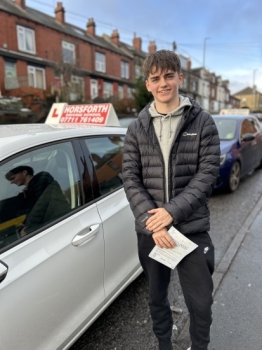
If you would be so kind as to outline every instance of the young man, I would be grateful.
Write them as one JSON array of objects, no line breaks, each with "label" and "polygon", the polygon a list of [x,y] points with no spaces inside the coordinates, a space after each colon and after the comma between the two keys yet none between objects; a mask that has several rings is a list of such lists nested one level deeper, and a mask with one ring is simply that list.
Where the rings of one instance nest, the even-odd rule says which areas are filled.
[{"label": "young man", "polygon": [[167,296],[171,269],[147,256],[155,245],[164,248],[173,248],[175,245],[168,233],[168,228],[172,225],[188,238],[198,245],[197,249],[183,259],[177,269],[186,304],[190,314],[191,350],[207,350],[212,319],[211,312],[213,283],[211,278],[214,268],[214,248],[208,233],[210,225],[208,201],[219,172],[220,152],[218,132],[213,119],[193,99],[180,95],[178,91],[183,79],[179,57],[171,51],[161,50],[147,56],[143,67],[148,91],[152,93],[154,100],[141,111],[137,119],[131,123],[126,134],[123,158],[123,177],[126,194],[134,215],[138,240],[138,248],[139,258],[149,284],[149,304],[153,325],[153,330],[159,342],[159,350],[172,350],[172,316]]},{"label": "young man", "polygon": [[25,236],[25,235],[42,226],[46,223],[70,211],[70,208],[62,191],[58,183],[48,172],[42,171],[34,175],[34,171],[32,167],[24,165],[19,166],[14,168],[5,175],[6,179],[12,184],[16,184],[18,186],[25,186],[22,192],[19,193],[17,197],[17,213],[12,213],[17,216],[21,214],[27,216],[24,222],[24,226],[20,231],[21,238]]}]

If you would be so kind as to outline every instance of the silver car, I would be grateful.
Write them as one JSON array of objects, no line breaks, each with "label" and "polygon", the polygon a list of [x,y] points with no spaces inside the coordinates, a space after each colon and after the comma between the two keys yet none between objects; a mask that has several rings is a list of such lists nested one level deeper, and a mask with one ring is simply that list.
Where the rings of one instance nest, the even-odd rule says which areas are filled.
[{"label": "silver car", "polygon": [[123,189],[121,168],[123,144],[125,129],[114,127],[98,127],[28,124],[26,125],[0,126],[0,325],[1,349],[12,350],[41,350],[68,349],[76,340],[107,307],[142,271],[137,254],[134,220]]}]

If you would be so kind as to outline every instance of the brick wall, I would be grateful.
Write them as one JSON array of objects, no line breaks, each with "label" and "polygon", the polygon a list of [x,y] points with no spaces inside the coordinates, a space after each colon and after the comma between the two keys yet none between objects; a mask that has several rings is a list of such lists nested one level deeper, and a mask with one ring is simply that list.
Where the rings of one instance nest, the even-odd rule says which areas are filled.
[{"label": "brick wall", "polygon": [[[133,61],[132,59],[112,51],[96,46],[85,41],[44,26],[29,20],[11,15],[2,11],[0,14],[0,24],[6,28],[4,31],[0,30],[0,48],[3,48],[3,44],[7,44],[8,50],[14,51],[19,53],[18,48],[17,25],[25,26],[35,31],[35,37],[36,55],[26,53],[27,55],[44,59],[50,61],[55,62],[57,67],[62,61],[62,40],[66,41],[75,45],[75,64],[78,68],[94,72],[95,77],[95,50],[106,54],[106,72],[105,79],[107,79],[106,75],[117,78],[121,78],[121,59],[129,63],[129,78],[126,82],[132,82],[133,78]],[[29,73],[27,67],[34,64],[25,60],[17,59],[16,64],[17,72],[17,76],[25,76]],[[54,80],[54,72],[52,67],[46,66],[45,69],[46,87],[47,93],[50,93],[52,84]],[[3,92],[4,89],[4,60],[0,56],[0,87]],[[86,99],[90,99],[90,81],[89,77],[85,77],[85,85]],[[101,87],[99,91],[99,95],[103,95],[103,80],[99,79],[99,83]],[[114,92],[118,91],[118,84],[114,83]]]}]

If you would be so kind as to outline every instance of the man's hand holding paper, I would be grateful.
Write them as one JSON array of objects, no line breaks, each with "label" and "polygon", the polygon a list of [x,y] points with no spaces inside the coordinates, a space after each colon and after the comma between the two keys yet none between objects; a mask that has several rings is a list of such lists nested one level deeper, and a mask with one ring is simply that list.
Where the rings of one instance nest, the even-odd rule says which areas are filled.
[{"label": "man's hand holding paper", "polygon": [[168,249],[173,248],[175,247],[175,243],[174,241],[169,234],[166,228],[163,228],[163,229],[152,234],[152,236],[157,247],[158,246],[160,248],[164,248]]},{"label": "man's hand holding paper", "polygon": [[[160,248],[157,244],[150,253],[149,256],[159,262],[173,269],[174,269],[181,260],[187,255],[197,248],[197,245],[187,238],[177,230],[173,226],[168,230],[167,234],[171,237],[175,245],[173,249]],[[154,236],[156,233],[152,235],[156,243]]]}]

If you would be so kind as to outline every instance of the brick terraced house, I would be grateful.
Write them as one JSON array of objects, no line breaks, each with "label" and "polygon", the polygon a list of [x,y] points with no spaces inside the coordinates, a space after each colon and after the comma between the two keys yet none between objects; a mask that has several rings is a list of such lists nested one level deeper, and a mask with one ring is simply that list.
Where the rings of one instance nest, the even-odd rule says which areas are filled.
[{"label": "brick terraced house", "polygon": [[[96,25],[93,18],[87,19],[86,30],[66,22],[66,13],[62,2],[57,2],[53,17],[26,6],[26,0],[0,0],[0,95],[22,97],[26,104],[32,106],[27,100],[41,100],[62,101],[75,103],[90,102],[114,101],[131,98],[136,79],[142,76],[142,65],[147,54],[158,50],[155,41],[149,41],[148,52],[142,51],[142,40],[134,34],[132,46],[121,41],[118,29],[113,30],[111,35],[96,36]],[[180,92],[191,96],[207,110],[213,113],[218,113],[221,108],[229,107],[236,107],[240,102],[236,96],[232,97],[228,88],[229,81],[223,81],[221,77],[206,70],[202,67],[191,69],[191,59],[180,55],[184,81],[180,88]]]},{"label": "brick terraced house", "polygon": [[67,100],[76,101],[82,101],[93,100],[97,98],[108,98],[112,96],[119,96],[127,97],[131,95],[131,90],[134,86],[134,58],[132,50],[128,50],[121,45],[118,31],[114,30],[109,40],[96,35],[95,29],[96,25],[93,19],[89,18],[87,22],[86,31],[66,22],[65,17],[65,10],[62,3],[58,1],[54,17],[49,16],[32,8],[26,7],[26,0],[1,0],[0,5],[0,88],[2,95],[10,95],[21,96],[27,93],[35,94],[44,99],[47,94],[61,94],[61,90],[66,96]]}]

